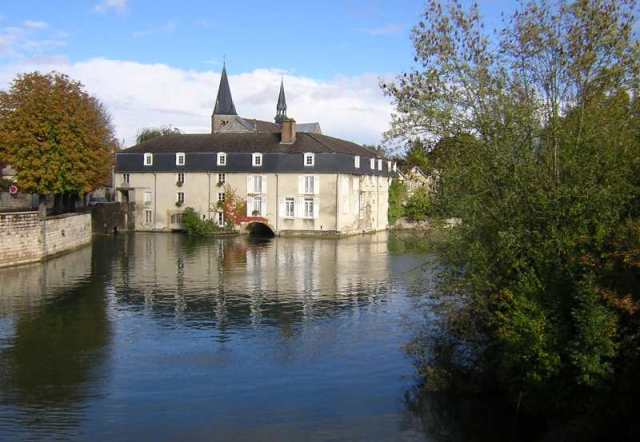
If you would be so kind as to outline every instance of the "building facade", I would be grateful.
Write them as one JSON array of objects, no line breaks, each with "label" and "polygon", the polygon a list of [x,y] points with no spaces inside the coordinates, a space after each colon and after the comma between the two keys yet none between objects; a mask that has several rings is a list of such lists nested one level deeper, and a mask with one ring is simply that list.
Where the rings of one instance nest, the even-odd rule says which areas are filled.
[{"label": "building facade", "polygon": [[188,206],[222,226],[230,224],[222,207],[226,199],[233,195],[246,207],[241,218],[234,220],[234,229],[248,229],[257,224],[264,224],[277,235],[318,234],[350,234],[383,230],[387,229],[388,189],[395,165],[373,151],[351,142],[323,135],[318,123],[307,123],[297,126],[295,121],[287,116],[284,88],[281,84],[274,123],[240,117],[237,113],[231,95],[226,69],[223,69],[209,134],[175,134],[158,137],[117,153],[114,180],[119,200],[127,200],[136,202],[136,231],[169,231],[182,229],[182,214]]}]

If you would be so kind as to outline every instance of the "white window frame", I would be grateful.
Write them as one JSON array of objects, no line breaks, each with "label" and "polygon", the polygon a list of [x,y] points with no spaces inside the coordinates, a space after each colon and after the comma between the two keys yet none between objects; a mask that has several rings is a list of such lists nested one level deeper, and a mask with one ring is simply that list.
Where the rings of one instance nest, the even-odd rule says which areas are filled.
[{"label": "white window frame", "polygon": [[182,172],[178,172],[176,181],[181,183],[184,184],[185,180],[185,174]]},{"label": "white window frame", "polygon": [[381,171],[383,170],[383,161],[382,159],[378,159],[378,170]]},{"label": "white window frame", "polygon": [[263,163],[263,160],[262,153],[253,153],[252,156],[252,166],[255,167],[262,167]]},{"label": "white window frame", "polygon": [[[304,206],[303,207],[303,217],[306,219],[313,219],[314,217],[314,202],[315,204],[314,198],[310,197],[305,197],[303,201]],[[309,212],[309,207],[310,209],[310,215]]]},{"label": "white window frame", "polygon": [[224,212],[220,211],[221,212],[217,212],[217,223],[219,227],[223,227],[224,225]]},{"label": "white window frame", "polygon": [[184,194],[184,192],[177,192],[176,195],[176,201],[184,204],[185,199]]},{"label": "white window frame", "polygon": [[315,163],[315,157],[314,153],[304,153],[304,156],[303,161],[304,167],[314,167]]},{"label": "white window frame", "polygon": [[315,176],[311,175],[305,175],[304,178],[304,194],[314,194],[315,192]]},{"label": "white window frame", "polygon": [[152,166],[153,164],[153,154],[151,153],[144,153],[144,166]]},{"label": "white window frame", "polygon": [[152,224],[153,222],[153,213],[151,209],[145,209],[145,224]]},{"label": "white window frame", "polygon": [[257,194],[262,194],[263,188],[263,177],[260,175],[255,175],[253,178],[253,186],[252,193]]},{"label": "white window frame", "polygon": [[219,173],[218,176],[218,181],[216,181],[220,184],[225,184],[226,182],[226,178],[225,173]]},{"label": "white window frame", "polygon": [[358,169],[359,167],[360,169],[360,156],[355,156],[354,159],[354,167]]},{"label": "white window frame", "polygon": [[185,164],[185,153],[176,153],[176,165],[179,166],[184,166]]},{"label": "white window frame", "polygon": [[[253,206],[251,209],[251,215],[254,216],[262,216],[262,197],[261,195],[257,195],[253,197],[252,202],[253,202]],[[257,215],[253,215],[254,213],[255,212],[259,213]]]},{"label": "white window frame", "polygon": [[285,197],[284,202],[284,207],[285,211],[284,214],[284,218],[292,219],[295,218],[296,211],[295,208],[295,198],[293,197]]},{"label": "white window frame", "polygon": [[391,172],[392,168],[392,163],[391,161],[387,161],[387,171],[390,172]]},{"label": "white window frame", "polygon": [[224,202],[225,200],[225,192],[218,192],[217,197],[218,198],[217,201],[220,202]]},{"label": "white window frame", "polygon": [[227,157],[226,153],[222,152],[218,152],[217,155],[217,165],[220,166],[226,166],[227,164]]},{"label": "white window frame", "polygon": [[153,204],[152,203],[152,199],[153,199],[151,191],[145,191],[143,195],[143,202],[145,206]]},{"label": "white window frame", "polygon": [[370,168],[371,170],[375,170],[375,158],[371,158],[370,161]]}]

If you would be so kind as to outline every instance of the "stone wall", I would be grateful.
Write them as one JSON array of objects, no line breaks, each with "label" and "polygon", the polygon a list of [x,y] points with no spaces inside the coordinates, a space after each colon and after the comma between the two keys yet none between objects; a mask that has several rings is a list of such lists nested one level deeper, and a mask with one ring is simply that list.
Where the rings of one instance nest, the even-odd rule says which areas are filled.
[{"label": "stone wall", "polygon": [[0,210],[30,210],[34,209],[38,207],[38,199],[37,195],[28,194],[22,193],[12,196],[9,192],[0,192]]},{"label": "stone wall", "polygon": [[109,234],[119,232],[135,230],[135,203],[115,202],[99,203],[92,208],[92,226],[94,234]]},{"label": "stone wall", "polygon": [[91,242],[92,232],[91,217],[89,213],[75,214],[77,213],[68,214],[42,219],[37,212],[16,212],[12,213],[0,213],[0,267],[21,264],[38,261],[50,256],[74,249]]}]

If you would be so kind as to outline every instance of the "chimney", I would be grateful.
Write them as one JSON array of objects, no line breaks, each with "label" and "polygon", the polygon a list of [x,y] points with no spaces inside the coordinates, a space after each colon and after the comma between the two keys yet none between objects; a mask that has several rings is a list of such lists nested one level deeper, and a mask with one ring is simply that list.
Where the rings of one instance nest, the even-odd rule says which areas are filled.
[{"label": "chimney", "polygon": [[296,139],[296,123],[294,119],[289,118],[285,118],[281,124],[281,144],[291,144],[295,143]]}]

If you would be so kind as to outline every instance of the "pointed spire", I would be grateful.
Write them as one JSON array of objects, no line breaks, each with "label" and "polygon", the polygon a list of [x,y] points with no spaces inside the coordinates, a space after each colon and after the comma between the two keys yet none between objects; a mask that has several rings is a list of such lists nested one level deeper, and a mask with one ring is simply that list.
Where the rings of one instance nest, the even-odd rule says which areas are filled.
[{"label": "pointed spire", "polygon": [[229,85],[228,80],[226,69],[226,61],[223,66],[217,97],[213,114],[216,115],[237,115],[237,113],[233,101]]},{"label": "pointed spire", "polygon": [[283,80],[281,80],[281,85],[277,105],[277,113],[275,118],[275,122],[281,124],[287,117],[286,112],[287,108],[285,95],[283,83]]}]

